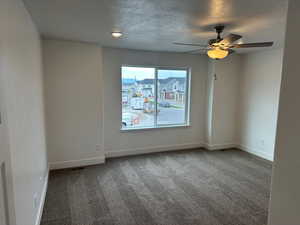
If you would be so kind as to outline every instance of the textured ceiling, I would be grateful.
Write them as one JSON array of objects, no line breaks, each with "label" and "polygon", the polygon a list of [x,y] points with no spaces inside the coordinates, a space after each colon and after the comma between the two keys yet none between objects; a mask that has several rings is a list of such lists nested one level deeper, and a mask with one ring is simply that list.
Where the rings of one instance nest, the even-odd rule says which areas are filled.
[{"label": "textured ceiling", "polygon": [[[157,51],[169,51],[182,52],[195,49],[195,47],[177,46],[171,42],[185,42],[206,44],[208,39],[216,37],[212,27],[216,24],[226,24],[224,35],[230,32],[243,35],[242,42],[275,41],[274,48],[282,47],[284,41],[285,21],[287,6],[287,0],[23,0],[26,6],[32,15],[35,22],[44,37],[98,43],[104,46]],[[124,36],[119,39],[113,39],[110,32],[115,30],[124,32]]]}]

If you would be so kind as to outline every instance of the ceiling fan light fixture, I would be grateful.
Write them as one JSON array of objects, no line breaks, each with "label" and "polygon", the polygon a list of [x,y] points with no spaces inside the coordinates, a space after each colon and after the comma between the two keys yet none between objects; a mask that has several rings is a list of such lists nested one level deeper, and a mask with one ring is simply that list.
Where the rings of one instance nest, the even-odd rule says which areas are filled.
[{"label": "ceiling fan light fixture", "polygon": [[210,58],[215,59],[222,59],[226,57],[227,55],[228,57],[229,52],[228,50],[224,50],[220,48],[214,48],[212,49],[207,51],[207,54]]}]

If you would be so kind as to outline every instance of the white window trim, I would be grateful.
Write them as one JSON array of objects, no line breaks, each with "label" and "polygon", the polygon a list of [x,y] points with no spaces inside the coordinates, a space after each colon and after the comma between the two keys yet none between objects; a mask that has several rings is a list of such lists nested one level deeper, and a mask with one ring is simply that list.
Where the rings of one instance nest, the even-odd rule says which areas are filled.
[{"label": "white window trim", "polygon": [[[180,67],[158,66],[151,66],[137,65],[139,66],[123,64],[120,69],[121,73],[120,77],[121,83],[121,93],[122,91],[122,67],[137,67],[154,68],[155,70],[154,84],[155,88],[154,87],[155,93],[155,109],[154,122],[154,126],[146,127],[138,127],[124,128],[122,125],[122,95],[120,100],[121,104],[121,122],[120,131],[132,131],[145,130],[149,130],[167,128],[186,128],[191,126],[190,116],[191,108],[191,68],[187,67]],[[185,99],[186,97],[185,106],[185,121],[184,123],[176,124],[165,124],[158,125],[157,122],[157,86],[158,70],[182,70],[186,71],[187,76],[186,83],[185,92],[186,94]]]}]

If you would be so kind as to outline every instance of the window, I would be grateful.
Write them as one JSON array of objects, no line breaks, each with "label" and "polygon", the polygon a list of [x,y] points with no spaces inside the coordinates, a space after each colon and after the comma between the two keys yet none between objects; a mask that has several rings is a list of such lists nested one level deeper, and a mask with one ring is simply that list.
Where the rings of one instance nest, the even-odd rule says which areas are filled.
[{"label": "window", "polygon": [[122,82],[122,130],[132,129],[155,128],[175,126],[183,126],[188,125],[189,79],[189,69],[179,69],[144,67],[122,66],[121,70]]}]

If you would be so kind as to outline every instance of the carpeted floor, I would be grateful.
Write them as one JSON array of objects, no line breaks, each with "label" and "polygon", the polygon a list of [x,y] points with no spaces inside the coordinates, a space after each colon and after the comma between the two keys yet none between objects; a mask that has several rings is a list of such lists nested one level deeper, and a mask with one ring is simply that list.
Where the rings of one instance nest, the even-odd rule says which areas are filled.
[{"label": "carpeted floor", "polygon": [[113,225],[218,225],[267,225],[267,211],[270,192],[269,190],[271,177],[271,164],[238,150],[215,151],[195,150],[186,150],[173,152],[126,157],[107,160],[106,165],[92,166],[81,169],[65,170],[51,172],[42,221],[42,225],[98,225],[102,224]]}]

